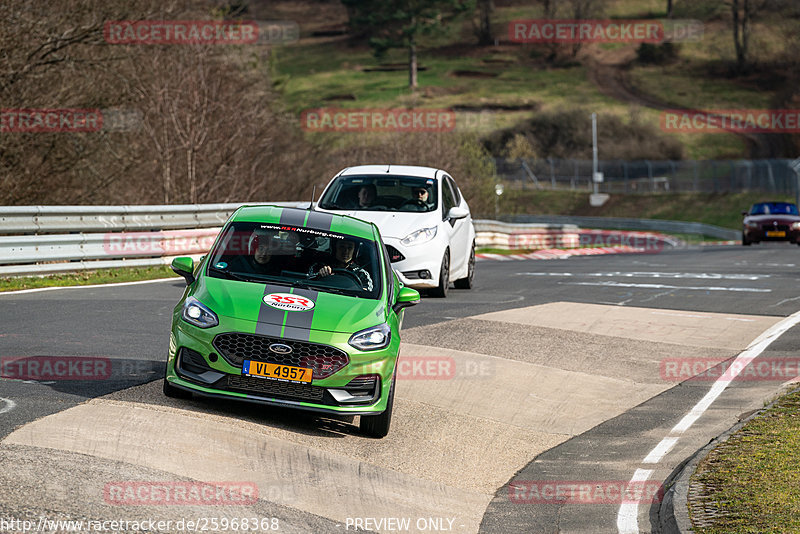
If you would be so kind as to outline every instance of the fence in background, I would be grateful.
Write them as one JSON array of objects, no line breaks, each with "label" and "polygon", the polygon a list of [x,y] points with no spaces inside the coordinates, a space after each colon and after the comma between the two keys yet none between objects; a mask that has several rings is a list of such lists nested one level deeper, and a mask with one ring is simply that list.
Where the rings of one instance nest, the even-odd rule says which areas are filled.
[{"label": "fence in background", "polygon": [[[764,160],[727,160],[635,161],[599,161],[599,170],[604,176],[604,182],[598,185],[601,193],[681,192],[732,193],[752,191],[785,195],[795,195],[799,177],[791,167],[792,159],[768,159]],[[541,189],[592,190],[592,161],[571,159],[520,159],[512,160],[497,158],[495,161],[498,177],[521,188]]]}]

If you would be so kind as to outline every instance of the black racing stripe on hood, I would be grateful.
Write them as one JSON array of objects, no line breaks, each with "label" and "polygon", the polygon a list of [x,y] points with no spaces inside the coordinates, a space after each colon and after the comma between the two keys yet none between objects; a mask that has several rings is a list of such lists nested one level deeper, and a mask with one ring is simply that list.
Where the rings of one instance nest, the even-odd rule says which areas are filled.
[{"label": "black racing stripe on hood", "polygon": [[[266,295],[273,293],[289,293],[290,289],[289,287],[267,284],[262,296],[258,319],[258,324],[256,328],[256,333],[267,335],[280,335],[280,328],[283,323],[284,316],[286,312],[272,307],[266,304],[263,299]],[[259,325],[267,325],[265,324],[277,325],[277,333],[269,333],[259,331]],[[268,329],[272,332],[274,329]]]},{"label": "black racing stripe on hood", "polygon": [[300,227],[304,226],[304,225],[308,211],[304,210],[288,208],[284,208],[281,213],[281,216],[279,221],[281,225]]},{"label": "black racing stripe on hood", "polygon": [[310,211],[308,217],[307,221],[306,226],[317,229],[326,230],[330,230],[331,225],[332,223],[333,215],[329,213],[314,211]]},{"label": "black racing stripe on hood", "polygon": [[287,337],[294,337],[298,339],[296,336],[290,336],[289,332],[290,328],[294,334],[295,331],[298,335],[304,335],[299,331],[304,330],[305,332],[303,339],[308,340],[318,297],[319,292],[314,290],[297,288],[293,288],[291,293],[307,298],[315,303],[315,307],[308,311],[298,312],[288,312],[284,325],[285,325],[284,335]]},{"label": "black racing stripe on hood", "polygon": [[281,336],[282,325],[276,324],[262,323],[260,322],[256,324],[255,333],[261,335],[278,338]]}]

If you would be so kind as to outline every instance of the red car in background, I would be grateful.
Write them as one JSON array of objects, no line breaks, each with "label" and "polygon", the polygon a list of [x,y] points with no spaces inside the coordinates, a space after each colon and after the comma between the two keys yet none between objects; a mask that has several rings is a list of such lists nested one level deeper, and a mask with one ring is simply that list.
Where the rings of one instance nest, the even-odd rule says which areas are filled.
[{"label": "red car in background", "polygon": [[742,242],[745,246],[762,241],[789,241],[794,244],[800,245],[800,215],[796,204],[784,202],[765,202],[753,204],[748,212],[742,212],[744,218],[743,223]]}]

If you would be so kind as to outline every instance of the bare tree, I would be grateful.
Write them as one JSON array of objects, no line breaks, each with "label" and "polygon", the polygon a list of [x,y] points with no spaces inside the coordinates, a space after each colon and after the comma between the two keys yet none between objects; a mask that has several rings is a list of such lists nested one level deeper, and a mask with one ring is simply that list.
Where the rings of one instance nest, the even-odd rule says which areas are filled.
[{"label": "bare tree", "polygon": [[753,22],[761,11],[769,6],[771,0],[728,0],[728,4],[731,10],[732,20],[733,37],[736,56],[736,68],[739,73],[745,71],[750,60],[749,56],[750,44],[750,40]]},{"label": "bare tree", "polygon": [[[604,6],[604,0],[568,0],[567,4],[569,9],[571,18],[577,20],[586,19],[594,17],[597,17],[602,14]],[[571,48],[571,56],[576,57],[582,46],[582,43],[576,41]]]}]

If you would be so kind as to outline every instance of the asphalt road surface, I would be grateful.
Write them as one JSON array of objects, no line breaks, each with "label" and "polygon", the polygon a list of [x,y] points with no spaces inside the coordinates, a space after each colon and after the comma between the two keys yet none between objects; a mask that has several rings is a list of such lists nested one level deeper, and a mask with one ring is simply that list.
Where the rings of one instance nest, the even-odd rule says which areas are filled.
[{"label": "asphalt road surface", "polygon": [[[297,532],[660,532],[661,495],[673,475],[702,446],[791,385],[790,368],[773,365],[761,374],[721,383],[717,377],[736,357],[781,362],[793,357],[800,333],[791,316],[800,308],[800,247],[776,244],[751,247],[709,247],[650,254],[583,257],[549,261],[483,261],[478,264],[474,291],[452,290],[448,299],[426,299],[406,312],[401,357],[409,363],[399,381],[392,430],[382,441],[361,437],[352,418],[335,418],[215,400],[175,401],[160,393],[172,309],[184,289],[181,280],[92,288],[61,289],[0,295],[0,356],[7,377],[21,357],[43,365],[57,357],[86,358],[85,365],[101,365],[89,379],[52,380],[0,379],[0,532],[28,532],[57,520],[74,520],[120,532],[186,532],[188,520],[211,531],[245,530],[241,519],[258,520],[258,531]],[[235,489],[216,502],[167,504],[152,497],[155,487],[190,488],[204,482],[227,483]],[[635,499],[620,497],[633,488],[642,491]],[[249,490],[257,489],[257,499],[238,499]],[[413,366],[414,362],[437,362],[433,367]],[[706,367],[710,372],[686,380]]]}]

